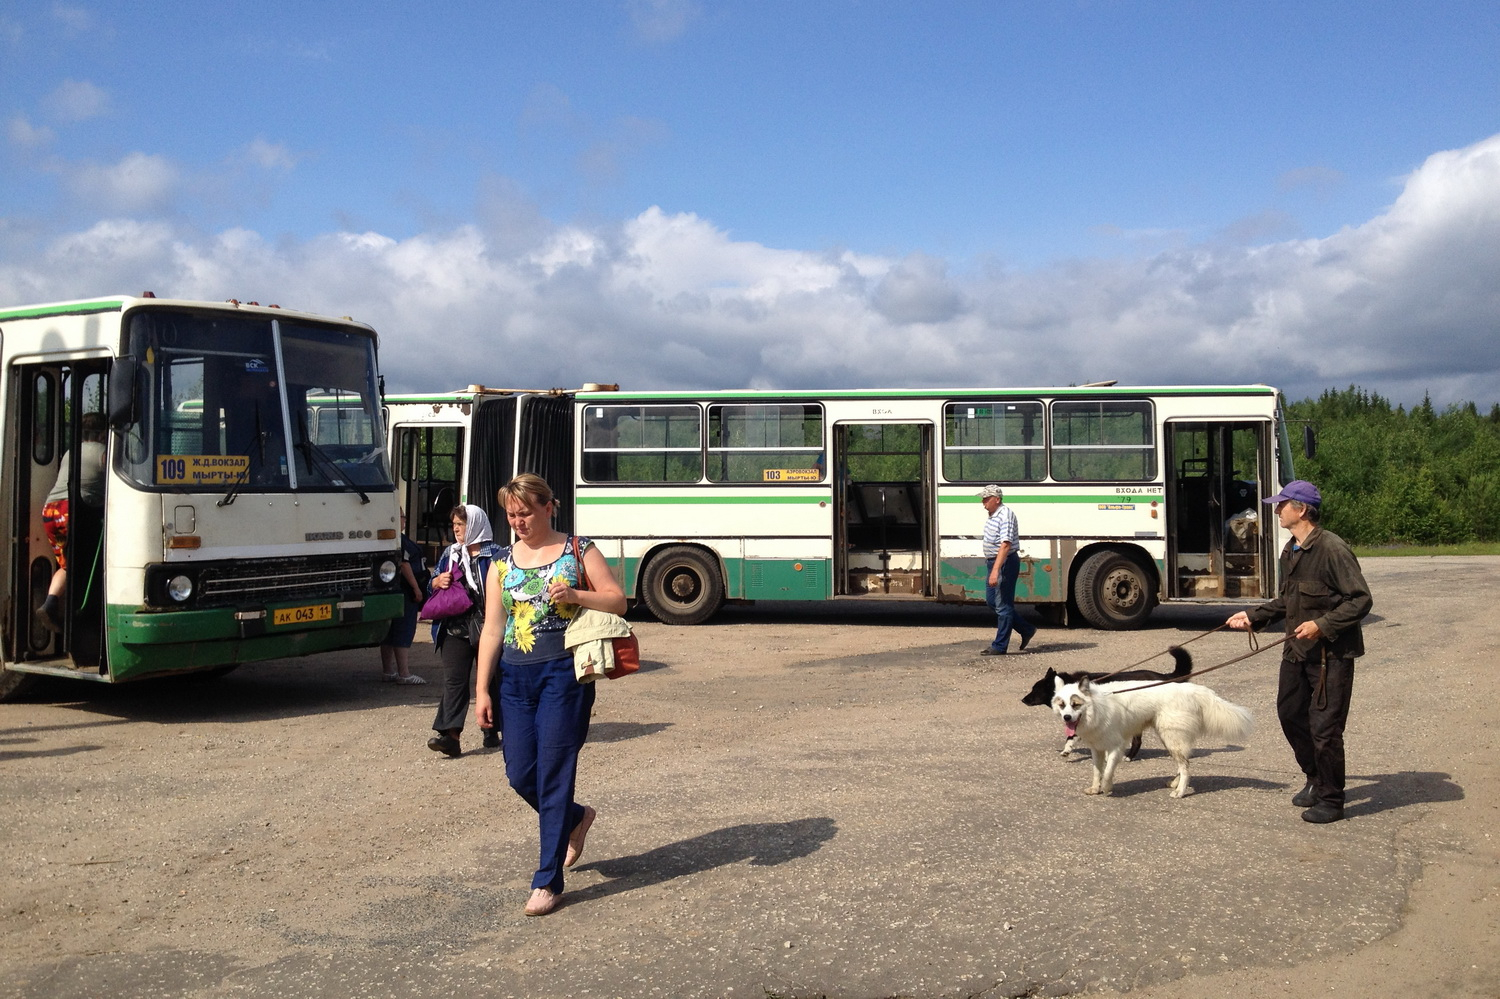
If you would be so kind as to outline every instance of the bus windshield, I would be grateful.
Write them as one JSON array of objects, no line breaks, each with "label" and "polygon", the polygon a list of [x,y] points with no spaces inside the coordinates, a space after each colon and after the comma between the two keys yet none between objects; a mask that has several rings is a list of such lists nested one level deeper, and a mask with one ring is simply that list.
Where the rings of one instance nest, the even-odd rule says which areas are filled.
[{"label": "bus windshield", "polygon": [[251,314],[200,314],[185,310],[157,309],[132,312],[124,347],[139,363],[133,422],[123,434],[122,471],[139,486],[200,491],[360,491],[391,488],[376,379],[374,337],[362,330]]}]

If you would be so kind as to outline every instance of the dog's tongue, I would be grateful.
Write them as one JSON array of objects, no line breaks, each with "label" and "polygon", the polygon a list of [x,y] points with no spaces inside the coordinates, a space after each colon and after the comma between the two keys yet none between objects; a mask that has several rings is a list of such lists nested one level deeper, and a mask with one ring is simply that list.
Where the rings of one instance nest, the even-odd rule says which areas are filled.
[{"label": "dog's tongue", "polygon": [[1069,721],[1064,721],[1065,736],[1069,738],[1076,736],[1077,728],[1076,723]]}]

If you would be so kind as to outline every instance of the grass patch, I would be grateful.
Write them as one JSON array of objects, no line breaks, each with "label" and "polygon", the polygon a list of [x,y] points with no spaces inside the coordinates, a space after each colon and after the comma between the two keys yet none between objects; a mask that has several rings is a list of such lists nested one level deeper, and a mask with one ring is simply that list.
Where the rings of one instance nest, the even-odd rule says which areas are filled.
[{"label": "grass patch", "polygon": [[1500,542],[1472,542],[1463,544],[1423,546],[1413,545],[1372,546],[1351,546],[1357,557],[1362,558],[1404,556],[1449,556],[1500,555]]}]

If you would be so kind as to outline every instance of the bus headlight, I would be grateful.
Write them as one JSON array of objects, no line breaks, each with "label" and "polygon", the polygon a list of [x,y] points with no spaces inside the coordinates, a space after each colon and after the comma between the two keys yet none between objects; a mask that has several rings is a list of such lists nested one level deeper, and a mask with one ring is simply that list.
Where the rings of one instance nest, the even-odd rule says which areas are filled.
[{"label": "bus headlight", "polygon": [[178,575],[171,578],[168,582],[166,588],[167,595],[173,600],[180,603],[188,600],[193,592],[193,582],[191,578],[185,575]]},{"label": "bus headlight", "polygon": [[387,559],[381,563],[378,569],[378,576],[381,583],[386,584],[390,583],[395,579],[397,572],[397,567],[393,561]]}]

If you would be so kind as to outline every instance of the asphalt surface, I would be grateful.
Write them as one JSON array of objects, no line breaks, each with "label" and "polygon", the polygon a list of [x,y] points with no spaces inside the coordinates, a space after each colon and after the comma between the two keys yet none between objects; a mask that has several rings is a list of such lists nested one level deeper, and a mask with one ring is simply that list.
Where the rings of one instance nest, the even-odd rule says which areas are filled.
[{"label": "asphalt surface", "polygon": [[[1376,601],[1351,713],[1348,821],[1310,827],[1288,801],[1302,783],[1274,720],[1275,651],[1203,677],[1219,694],[1256,712],[1257,732],[1242,746],[1203,746],[1193,758],[1193,796],[1170,799],[1171,762],[1151,735],[1139,760],[1121,765],[1112,798],[1087,797],[1087,756],[1060,757],[1061,728],[1051,713],[1018,700],[1045,669],[1116,669],[1215,627],[1227,608],[1169,608],[1139,633],[1043,628],[1028,654],[985,660],[983,609],[881,604],[732,608],[703,628],[669,629],[640,616],[643,672],[601,686],[578,794],[600,814],[560,909],[541,920],[522,916],[537,848],[534,816],[506,787],[499,752],[473,751],[451,762],[424,748],[441,675],[428,647],[412,651],[427,687],[381,685],[373,649],[244,667],[220,681],[58,689],[0,708],[3,880],[0,997],[540,996],[837,997],[1065,995],[1150,988],[1250,968],[1296,969],[1358,951],[1399,931],[1418,878],[1448,856],[1489,850],[1496,789],[1492,724],[1464,717],[1464,739],[1454,740],[1454,698],[1489,686],[1500,559],[1382,560],[1366,564]],[[1248,651],[1245,637],[1221,632],[1189,645],[1201,667]],[[1474,977],[1450,979],[1445,995],[1483,995],[1496,961],[1475,948]]]}]

